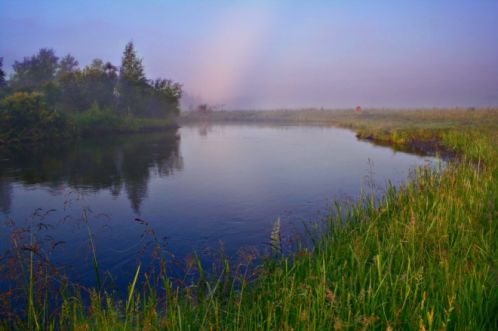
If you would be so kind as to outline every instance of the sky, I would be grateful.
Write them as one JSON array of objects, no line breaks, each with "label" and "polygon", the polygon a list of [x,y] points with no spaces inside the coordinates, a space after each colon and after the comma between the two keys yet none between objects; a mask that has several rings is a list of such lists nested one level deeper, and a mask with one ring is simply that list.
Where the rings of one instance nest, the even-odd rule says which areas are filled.
[{"label": "sky", "polygon": [[473,107],[498,106],[498,0],[448,0],[362,1],[358,0],[298,1],[289,0],[213,1],[164,0],[120,1],[96,0],[77,1],[57,0],[0,0],[0,57],[4,57],[4,67],[10,74],[13,62],[34,54],[41,48],[53,48],[60,57],[70,52],[84,66],[96,57],[119,65],[125,43],[133,41],[144,63],[148,78],[168,78],[183,84],[188,103],[199,102],[222,105],[227,109],[259,109],[315,107],[335,108],[366,107]]}]

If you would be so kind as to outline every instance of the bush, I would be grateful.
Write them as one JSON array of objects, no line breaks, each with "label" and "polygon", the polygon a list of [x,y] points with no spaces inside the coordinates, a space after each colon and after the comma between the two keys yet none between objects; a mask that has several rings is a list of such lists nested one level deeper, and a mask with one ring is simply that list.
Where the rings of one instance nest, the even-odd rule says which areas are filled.
[{"label": "bush", "polygon": [[137,118],[133,116],[124,116],[117,113],[111,109],[101,109],[98,104],[94,103],[91,108],[86,111],[78,113],[73,113],[69,115],[71,120],[75,125],[79,136],[85,137],[88,136],[94,136],[98,134],[119,133],[125,133],[148,132],[172,128],[176,128],[174,121],[169,118],[158,119],[156,118]]},{"label": "bush", "polygon": [[69,138],[74,135],[74,128],[63,114],[54,110],[47,109],[44,99],[44,95],[41,93],[18,92],[4,98],[0,103],[0,141],[7,143],[11,142],[48,140],[65,138]]},{"label": "bush", "polygon": [[93,135],[97,133],[118,131],[123,122],[123,117],[116,114],[110,110],[103,110],[99,107],[97,103],[94,103],[91,108],[84,112],[71,114],[72,119],[76,125],[79,135],[84,136],[88,136]]}]

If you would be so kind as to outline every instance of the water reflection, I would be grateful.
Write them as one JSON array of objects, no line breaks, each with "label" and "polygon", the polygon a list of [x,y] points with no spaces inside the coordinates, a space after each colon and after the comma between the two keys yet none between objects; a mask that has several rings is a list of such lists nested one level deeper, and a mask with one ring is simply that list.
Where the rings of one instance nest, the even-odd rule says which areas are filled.
[{"label": "water reflection", "polygon": [[135,213],[140,213],[140,207],[142,202],[147,195],[149,179],[152,171],[161,176],[167,176],[183,168],[183,162],[179,149],[179,137],[176,132],[164,132],[151,134],[122,137],[107,137],[103,139],[94,139],[74,144],[58,145],[34,145],[0,149],[0,211],[6,214],[10,212],[13,183],[20,183],[26,186],[40,185],[50,189],[53,193],[58,193],[65,187],[86,192],[94,192],[107,189],[114,197],[118,197],[124,190]]},{"label": "water reflection", "polygon": [[[304,233],[304,224],[327,219],[331,202],[357,198],[365,186],[365,176],[369,175],[369,182],[382,189],[388,179],[397,186],[404,181],[412,167],[425,164],[427,159],[357,140],[354,133],[348,130],[320,127],[275,125],[212,125],[183,126],[176,132],[100,138],[68,145],[24,146],[15,150],[0,150],[0,252],[8,248],[10,228],[3,226],[8,217],[19,225],[45,223],[50,225],[40,237],[64,242],[63,247],[52,254],[54,264],[70,267],[70,274],[85,284],[93,285],[92,254],[88,247],[88,231],[82,224],[87,224],[93,234],[99,257],[99,266],[125,288],[135,273],[138,260],[144,267],[154,265],[154,252],[150,251],[151,232],[160,241],[164,250],[182,261],[195,251],[207,265],[211,265],[213,253],[222,244],[224,254],[235,258],[241,249],[265,250],[276,219],[281,219],[282,238],[290,238],[296,233]],[[53,211],[41,221],[31,215],[39,208]],[[82,210],[92,210],[90,220],[82,222]],[[147,230],[143,224],[138,219],[147,221]]]},{"label": "water reflection", "polygon": [[12,197],[11,198],[12,192],[12,187],[11,182],[3,178],[0,178],[0,212],[7,214],[10,212]]}]

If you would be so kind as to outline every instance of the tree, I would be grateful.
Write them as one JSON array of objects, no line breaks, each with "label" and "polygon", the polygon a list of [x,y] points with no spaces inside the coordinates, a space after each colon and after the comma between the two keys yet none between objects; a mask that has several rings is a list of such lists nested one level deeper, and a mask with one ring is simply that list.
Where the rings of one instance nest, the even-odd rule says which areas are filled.
[{"label": "tree", "polygon": [[73,73],[78,70],[79,63],[72,55],[68,54],[60,60],[59,65],[57,71],[57,78],[59,79],[64,75]]},{"label": "tree", "polygon": [[44,95],[37,92],[30,93],[24,92],[17,92],[0,100],[0,140],[11,141],[33,141],[51,139],[65,138],[71,135],[70,126],[66,119],[61,113],[47,108]]},{"label": "tree", "polygon": [[3,99],[0,103],[0,111],[2,122],[2,128],[6,130],[9,129],[17,131],[21,131],[27,127],[32,127],[38,122],[39,115],[44,107],[43,94],[39,93],[34,93],[18,92]]},{"label": "tree", "polygon": [[163,117],[171,114],[174,115],[179,115],[179,101],[182,95],[182,85],[166,79],[157,79],[154,81],[149,83],[151,87],[150,92],[148,97],[149,101],[148,111],[148,115],[154,117]]},{"label": "tree", "polygon": [[6,85],[5,74],[4,70],[3,69],[3,57],[0,57],[0,88],[2,88]]},{"label": "tree", "polygon": [[166,79],[147,80],[141,58],[137,54],[133,43],[129,41],[124,50],[121,65],[119,69],[111,63],[96,59],[83,69],[79,69],[77,60],[69,54],[59,60],[52,49],[41,49],[37,54],[14,63],[14,73],[8,85],[8,93],[6,88],[0,92],[6,95],[13,92],[39,92],[43,95],[45,106],[50,109],[58,109],[67,112],[83,112],[93,108],[141,117],[164,117],[170,115],[177,115],[179,111],[179,101],[182,95],[182,85]]},{"label": "tree", "polygon": [[0,98],[8,94],[8,89],[7,82],[5,77],[6,75],[4,70],[3,69],[3,57],[0,57]]},{"label": "tree", "polygon": [[108,77],[113,79],[117,79],[117,74],[118,70],[116,66],[109,62],[106,62],[103,67],[103,69],[105,73]]},{"label": "tree", "polygon": [[[117,81],[117,68],[110,63],[109,62],[105,63],[100,59],[94,59],[90,65],[84,68],[81,74],[77,76],[77,89],[73,91],[78,93],[81,99],[80,103],[82,104],[78,110],[83,111],[89,109],[92,105],[97,104],[99,108],[106,109],[111,109],[114,104],[114,91]],[[68,80],[67,83],[74,84],[74,81]]]},{"label": "tree", "polygon": [[120,69],[120,79],[133,83],[145,83],[146,81],[142,59],[138,58],[134,46],[133,42],[130,41],[125,47],[123,54],[122,61]]},{"label": "tree", "polygon": [[144,92],[147,88],[147,81],[144,72],[142,61],[137,55],[133,43],[129,42],[125,47],[123,54],[119,75],[119,86],[118,90],[119,94],[119,109],[128,115],[132,114],[140,116],[143,116],[145,111],[143,101]]},{"label": "tree", "polygon": [[94,59],[91,64],[87,66],[82,70],[68,71],[60,77],[58,82],[61,90],[59,101],[60,108],[66,111],[72,111],[83,112],[96,105],[100,108],[109,110],[115,107],[115,98],[114,93],[117,83],[117,68],[109,62],[104,63],[101,59]]},{"label": "tree", "polygon": [[86,110],[89,106],[88,102],[85,100],[83,88],[83,75],[81,71],[77,69],[77,71],[65,74],[60,76],[58,81],[60,88],[61,93],[59,98],[58,103],[61,109],[67,112],[75,111],[80,112]]},{"label": "tree", "polygon": [[15,61],[13,66],[14,74],[11,80],[12,87],[16,90],[25,90],[29,91],[42,90],[44,85],[54,80],[58,65],[58,58],[52,49],[48,49],[42,48],[36,55],[29,57],[25,57],[22,62]]}]

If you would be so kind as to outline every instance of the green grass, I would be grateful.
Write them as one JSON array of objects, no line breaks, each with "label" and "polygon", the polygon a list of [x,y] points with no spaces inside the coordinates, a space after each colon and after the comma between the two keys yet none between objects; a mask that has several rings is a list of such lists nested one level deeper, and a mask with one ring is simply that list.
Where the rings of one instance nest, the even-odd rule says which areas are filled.
[{"label": "green grass", "polygon": [[202,276],[193,286],[176,288],[167,277],[148,278],[139,286],[136,276],[132,279],[127,300],[121,301],[104,292],[90,289],[91,303],[86,307],[77,291],[62,291],[62,303],[53,311],[43,314],[43,293],[38,293],[30,307],[30,315],[5,324],[5,329],[13,326],[19,329],[108,330],[407,330],[492,330],[498,327],[498,115],[492,111],[433,111],[400,113],[395,111],[363,114],[325,115],[320,122],[354,128],[361,137],[402,145],[425,141],[455,152],[459,157],[448,163],[442,171],[419,167],[406,185],[399,188],[390,187],[384,196],[364,195],[356,204],[341,207],[330,217],[328,230],[312,252],[304,249],[292,256],[268,260],[261,267],[255,280],[237,271],[237,267],[225,262],[220,271],[210,276]]}]

